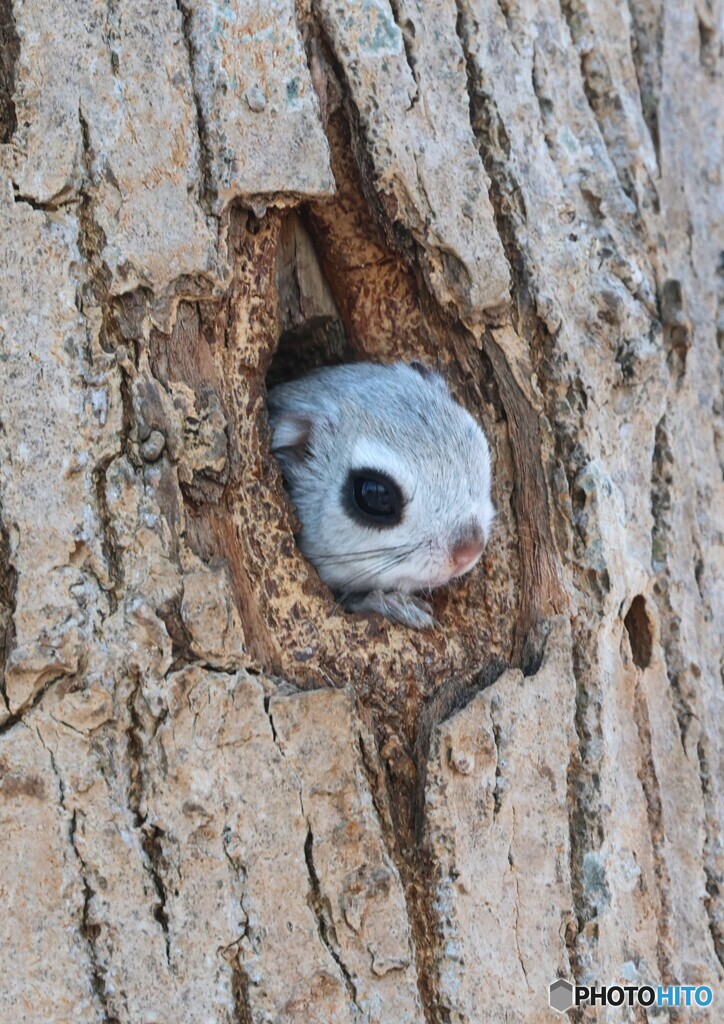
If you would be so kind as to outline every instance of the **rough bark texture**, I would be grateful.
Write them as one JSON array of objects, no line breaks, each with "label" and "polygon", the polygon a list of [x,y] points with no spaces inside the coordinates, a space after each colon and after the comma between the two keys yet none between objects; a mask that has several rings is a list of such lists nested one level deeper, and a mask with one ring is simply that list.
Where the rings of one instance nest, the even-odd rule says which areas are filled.
[{"label": "rough bark texture", "polygon": [[[421,1024],[553,1021],[546,986],[558,975],[586,982],[708,983],[718,991],[699,1021],[721,1020],[724,949],[723,808],[724,445],[716,282],[721,239],[722,97],[718,0],[227,0],[0,1],[0,866],[3,1022]],[[433,598],[439,629],[417,634],[383,621],[344,615],[294,546],[294,519],[268,448],[265,385],[323,361],[414,356],[438,365],[487,431],[495,452],[496,534],[478,571]],[[597,1010],[580,1019],[646,1021],[645,1011]]]}]

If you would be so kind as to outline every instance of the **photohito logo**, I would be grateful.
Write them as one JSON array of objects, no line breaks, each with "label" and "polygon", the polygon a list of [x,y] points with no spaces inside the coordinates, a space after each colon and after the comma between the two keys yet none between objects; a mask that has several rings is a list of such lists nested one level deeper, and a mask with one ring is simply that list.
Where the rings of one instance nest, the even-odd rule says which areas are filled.
[{"label": "photohito logo", "polygon": [[616,1006],[669,1007],[708,1007],[713,999],[712,989],[706,985],[662,985],[654,986],[646,985],[576,986],[564,979],[558,979],[549,985],[549,1003],[552,1008],[563,1013],[571,1008],[586,1005]]},{"label": "photohito logo", "polygon": [[574,1005],[573,988],[572,984],[562,979],[559,979],[549,985],[549,998],[550,1006],[560,1012],[564,1012]]}]

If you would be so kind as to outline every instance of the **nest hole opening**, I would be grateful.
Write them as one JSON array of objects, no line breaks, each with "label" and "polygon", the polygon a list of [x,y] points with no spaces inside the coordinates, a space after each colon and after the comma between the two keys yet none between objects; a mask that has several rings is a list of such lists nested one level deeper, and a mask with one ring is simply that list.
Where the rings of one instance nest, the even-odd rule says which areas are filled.
[{"label": "nest hole opening", "polygon": [[646,606],[645,598],[638,594],[633,600],[624,619],[624,623],[627,633],[634,663],[638,668],[643,670],[649,667],[652,655],[653,637],[651,625]]}]

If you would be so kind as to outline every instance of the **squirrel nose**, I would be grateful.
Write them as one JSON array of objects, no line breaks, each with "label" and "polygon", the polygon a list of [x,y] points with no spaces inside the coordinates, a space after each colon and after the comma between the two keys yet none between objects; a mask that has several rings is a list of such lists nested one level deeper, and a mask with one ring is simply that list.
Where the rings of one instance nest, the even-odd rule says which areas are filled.
[{"label": "squirrel nose", "polygon": [[460,576],[472,569],[484,550],[484,541],[479,531],[475,529],[467,534],[453,545],[450,555],[451,561],[455,567],[454,576]]}]

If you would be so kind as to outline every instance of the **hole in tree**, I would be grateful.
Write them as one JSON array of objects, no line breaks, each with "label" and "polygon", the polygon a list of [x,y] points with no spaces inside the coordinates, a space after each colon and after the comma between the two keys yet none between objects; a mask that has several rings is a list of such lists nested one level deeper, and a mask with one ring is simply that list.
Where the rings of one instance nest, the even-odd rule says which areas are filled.
[{"label": "hole in tree", "polygon": [[624,624],[627,631],[634,664],[641,669],[646,669],[650,665],[652,650],[652,635],[651,626],[646,607],[645,599],[641,595],[637,595],[633,600],[624,620]]}]

